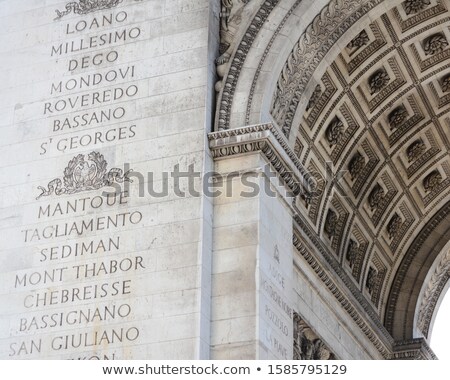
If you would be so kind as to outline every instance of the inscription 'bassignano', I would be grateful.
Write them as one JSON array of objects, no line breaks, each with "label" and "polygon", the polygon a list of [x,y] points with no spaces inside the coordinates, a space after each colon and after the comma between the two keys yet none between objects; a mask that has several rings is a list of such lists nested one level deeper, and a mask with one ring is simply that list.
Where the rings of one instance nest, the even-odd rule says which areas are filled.
[{"label": "inscription 'bassignano'", "polygon": [[[144,35],[140,25],[126,25],[130,15],[124,10],[100,15],[97,13],[82,19],[76,17],[64,24],[59,24],[59,36],[62,31],[67,39],[52,44],[50,54],[58,64],[62,62],[67,71],[62,78],[51,78],[49,90],[50,98],[39,103],[52,133],[39,142],[39,155],[52,155],[65,161],[62,154],[77,150],[62,171],[61,177],[53,179],[46,187],[38,186],[41,193],[36,199],[48,199],[48,203],[40,203],[33,211],[36,221],[21,231],[24,243],[34,245],[38,266],[24,269],[11,274],[10,290],[20,295],[21,311],[15,325],[16,341],[9,343],[9,358],[19,358],[39,354],[47,355],[52,352],[72,351],[81,358],[118,358],[115,352],[98,353],[112,345],[136,342],[141,335],[138,327],[122,325],[133,319],[132,296],[136,280],[135,273],[148,271],[147,257],[133,246],[127,245],[129,239],[121,236],[123,231],[137,228],[145,217],[139,209],[129,209],[129,196],[127,192],[99,196],[100,189],[131,180],[120,168],[109,168],[102,152],[94,151],[87,155],[82,149],[95,144],[99,148],[134,138],[140,130],[135,122],[125,116],[135,116],[135,100],[142,90],[137,73],[139,67],[122,56],[126,44],[133,43]],[[95,2],[68,2],[65,11],[58,12],[58,19],[72,11],[79,16],[90,13],[77,11]],[[90,195],[73,199],[73,195],[88,191]],[[111,9],[98,1],[98,10]],[[107,323],[121,323],[111,327]],[[123,1],[114,0],[114,6]],[[94,236],[103,231],[103,236]],[[54,133],[65,133],[59,137]]]}]

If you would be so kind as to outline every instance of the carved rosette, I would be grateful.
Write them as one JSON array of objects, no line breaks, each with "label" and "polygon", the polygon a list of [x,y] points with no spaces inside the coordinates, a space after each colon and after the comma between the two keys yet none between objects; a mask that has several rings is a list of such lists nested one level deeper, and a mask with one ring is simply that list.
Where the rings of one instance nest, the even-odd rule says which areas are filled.
[{"label": "carved rosette", "polygon": [[361,153],[357,152],[356,153],[349,162],[348,169],[350,173],[352,181],[353,180],[355,180],[359,175],[365,166],[365,160]]},{"label": "carved rosette", "polygon": [[394,238],[394,237],[399,231],[403,223],[401,218],[396,212],[389,222],[387,226],[387,230],[390,239]]},{"label": "carved rosette", "polygon": [[346,259],[351,269],[354,265],[356,260],[359,248],[358,244],[352,239],[350,239],[346,255]]},{"label": "carved rosette", "polygon": [[415,14],[423,10],[429,6],[430,4],[430,0],[406,0],[403,4],[404,9],[406,14],[409,15]]},{"label": "carved rosette", "polygon": [[445,92],[449,92],[450,90],[450,75],[447,75],[442,78],[440,83],[442,91]]},{"label": "carved rosette", "polygon": [[414,141],[407,149],[406,154],[407,152],[408,162],[412,162],[416,160],[425,152],[426,148],[426,147],[422,140],[418,140]]},{"label": "carved rosette", "polygon": [[442,33],[437,33],[428,38],[424,41],[423,48],[426,56],[427,55],[434,55],[441,52],[448,46],[448,42],[444,34]]},{"label": "carved rosette", "polygon": [[385,196],[385,193],[383,188],[378,184],[377,183],[371,192],[368,199],[369,200],[369,204],[372,211],[378,208],[381,204]]},{"label": "carved rosette", "polygon": [[376,269],[372,267],[369,267],[369,270],[367,276],[365,285],[367,290],[370,293],[368,294],[372,294],[375,288],[376,283],[378,275],[378,273]]},{"label": "carved rosette", "polygon": [[388,118],[391,130],[395,129],[399,127],[406,121],[408,114],[406,109],[403,105],[396,108],[389,114]]},{"label": "carved rosette", "polygon": [[439,171],[435,170],[432,172],[424,178],[423,183],[424,188],[426,193],[432,192],[437,188],[438,188],[442,181],[442,177]]},{"label": "carved rosette", "polygon": [[355,38],[351,40],[349,44],[347,46],[348,49],[352,50],[352,53],[364,46],[367,45],[370,40],[368,35],[366,31],[362,30]]},{"label": "carved rosette", "polygon": [[330,239],[332,238],[336,235],[337,229],[338,218],[336,212],[330,209],[329,208],[326,218],[324,228],[324,230],[327,235]]},{"label": "carved rosette", "polygon": [[322,94],[321,86],[319,85],[317,85],[314,90],[310,98],[306,108],[306,111],[308,111],[316,105]]},{"label": "carved rosette", "polygon": [[326,133],[326,137],[330,147],[331,147],[339,143],[343,136],[344,132],[344,126],[341,120],[337,117],[335,117],[331,122],[327,128]]},{"label": "carved rosette", "polygon": [[389,82],[390,78],[388,74],[385,69],[381,69],[377,71],[370,77],[368,82],[371,94],[372,95],[373,95],[381,91]]},{"label": "carved rosette", "polygon": [[296,313],[294,313],[294,331],[293,354],[293,360],[331,360],[336,359],[334,355],[328,348],[325,343],[321,340],[301,317]]}]

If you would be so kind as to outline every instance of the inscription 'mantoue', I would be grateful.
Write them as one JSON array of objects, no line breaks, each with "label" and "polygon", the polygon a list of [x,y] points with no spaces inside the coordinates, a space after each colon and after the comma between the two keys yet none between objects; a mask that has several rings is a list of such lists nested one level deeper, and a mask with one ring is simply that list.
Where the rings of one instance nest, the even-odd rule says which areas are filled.
[{"label": "inscription 'mantoue'", "polygon": [[[110,195],[92,193],[75,199],[70,195],[97,190],[131,181],[129,175],[132,170],[109,168],[103,153],[96,150],[98,146],[114,145],[136,137],[139,128],[136,120],[130,121],[142,81],[138,79],[139,64],[130,62],[124,55],[123,43],[136,42],[144,34],[139,24],[130,25],[128,8],[113,11],[124,0],[80,0],[67,3],[64,11],[56,10],[58,20],[71,13],[82,16],[92,12],[110,9],[108,13],[77,19],[69,19],[65,25],[55,24],[65,38],[51,45],[50,58],[65,70],[64,75],[50,78],[49,98],[40,102],[49,133],[39,144],[39,156],[47,155],[67,163],[62,176],[49,182],[47,186],[37,186],[40,193],[35,200],[47,198],[48,202],[35,205],[34,222],[30,221],[21,229],[22,245],[30,249],[33,265],[9,274],[9,290],[15,297],[13,312],[17,319],[11,319],[7,355],[10,359],[59,355],[64,351],[69,355],[84,359],[94,358],[120,359],[115,351],[118,345],[136,343],[141,337],[140,317],[135,315],[135,290],[139,288],[140,274],[152,270],[149,256],[129,242],[129,230],[141,228],[146,215],[138,208],[130,208],[128,191],[113,191]],[[90,154],[80,151],[92,146]],[[88,32],[94,33],[86,38]],[[75,56],[68,53],[80,53]]]}]

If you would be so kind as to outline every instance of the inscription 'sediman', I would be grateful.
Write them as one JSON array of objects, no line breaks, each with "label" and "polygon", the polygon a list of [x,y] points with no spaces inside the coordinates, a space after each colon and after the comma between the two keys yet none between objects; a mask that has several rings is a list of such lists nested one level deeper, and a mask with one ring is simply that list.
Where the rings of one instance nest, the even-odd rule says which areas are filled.
[{"label": "inscription 'sediman'", "polygon": [[64,11],[55,10],[57,14],[56,20],[58,20],[72,12],[76,14],[83,15],[99,10],[107,9],[115,7],[124,1],[122,0],[79,0],[78,2],[74,1],[70,2],[65,6],[66,10]]},{"label": "inscription 'sediman'", "polygon": [[[103,187],[110,186],[114,183],[133,182],[128,176],[132,170],[123,173],[123,169],[113,168],[107,171],[107,162],[99,152],[93,152],[88,155],[88,160],[86,160],[84,155],[80,154],[73,158],[65,169],[64,174],[63,181],[59,178],[55,179],[48,183],[47,189],[41,186],[37,187],[42,193],[36,198],[37,200],[44,196],[67,194],[74,194],[84,191],[97,190]],[[64,187],[61,185],[64,180]]]}]

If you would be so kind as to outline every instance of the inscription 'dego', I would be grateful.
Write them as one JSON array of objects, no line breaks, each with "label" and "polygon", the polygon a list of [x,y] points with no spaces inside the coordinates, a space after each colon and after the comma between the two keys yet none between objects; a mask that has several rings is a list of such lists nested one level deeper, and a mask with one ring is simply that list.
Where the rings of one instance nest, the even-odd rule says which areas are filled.
[{"label": "inscription 'dego'", "polygon": [[[80,359],[120,359],[114,351],[114,344],[136,344],[141,336],[139,327],[133,323],[133,293],[136,288],[134,273],[145,271],[148,266],[145,255],[132,253],[133,247],[126,246],[129,240],[122,238],[122,230],[139,227],[144,217],[142,211],[135,208],[130,212],[120,209],[128,206],[129,193],[87,196],[58,202],[56,196],[99,190],[105,186],[130,180],[119,168],[106,169],[108,165],[101,152],[93,151],[89,154],[72,154],[62,176],[49,182],[47,186],[39,188],[38,201],[48,200],[46,204],[39,203],[36,215],[37,227],[22,229],[23,242],[40,255],[38,261],[46,267],[16,272],[11,289],[18,292],[23,310],[11,325],[15,335],[9,346],[9,358],[25,358],[30,355],[56,355],[65,352]],[[54,26],[63,29],[67,39],[52,45],[50,53],[57,65],[64,65],[67,75],[51,83],[48,100],[43,101],[43,116],[49,123],[49,137],[40,143],[39,156],[67,154],[86,147],[101,147],[136,138],[139,133],[139,124],[130,121],[130,103],[140,95],[137,65],[127,63],[120,46],[141,39],[143,34],[141,27],[130,22],[128,12],[122,9],[114,10],[123,0],[69,2],[63,10],[57,10],[58,21],[70,13],[92,16],[72,20],[64,24],[59,23]],[[101,14],[92,12],[109,9],[109,13]],[[63,215],[77,220],[61,219]],[[98,215],[99,210],[108,215]]]},{"label": "inscription 'dego'", "polygon": [[[128,11],[121,11],[98,15],[89,20],[79,19],[64,24],[64,32],[68,39],[52,45],[50,56],[59,59],[69,54],[76,53],[84,55],[67,60],[67,72],[72,74],[50,84],[50,99],[43,103],[43,114],[50,122],[49,137],[39,143],[41,156],[73,152],[84,148],[106,146],[135,139],[139,134],[137,122],[129,121],[135,117],[129,107],[129,102],[138,98],[140,94],[136,64],[125,64],[117,47],[140,39],[143,33],[140,26],[128,26],[129,20]],[[86,38],[85,33],[95,33]],[[67,135],[68,131],[76,134]],[[114,28],[109,32],[107,28]]]}]

